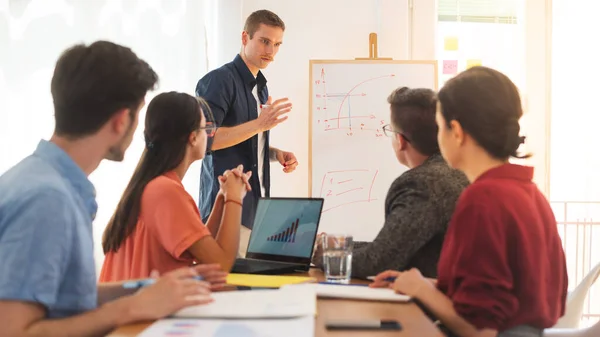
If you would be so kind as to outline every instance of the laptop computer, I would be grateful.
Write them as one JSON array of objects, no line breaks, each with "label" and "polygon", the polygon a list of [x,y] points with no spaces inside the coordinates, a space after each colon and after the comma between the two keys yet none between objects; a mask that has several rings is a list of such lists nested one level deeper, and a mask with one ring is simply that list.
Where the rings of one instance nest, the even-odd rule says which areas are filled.
[{"label": "laptop computer", "polygon": [[250,236],[245,258],[237,258],[231,273],[264,274],[277,274],[290,273],[309,270],[314,245],[324,202],[324,198],[260,198],[258,202],[253,229]]}]

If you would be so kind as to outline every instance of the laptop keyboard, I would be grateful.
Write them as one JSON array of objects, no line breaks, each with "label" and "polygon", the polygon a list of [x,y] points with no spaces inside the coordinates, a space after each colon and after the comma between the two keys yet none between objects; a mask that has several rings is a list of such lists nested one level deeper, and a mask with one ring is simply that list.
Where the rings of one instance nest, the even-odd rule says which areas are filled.
[{"label": "laptop keyboard", "polygon": [[252,274],[256,273],[263,274],[272,274],[291,273],[298,269],[298,265],[280,262],[272,261],[268,261],[245,259],[237,259],[232,269],[232,273],[245,273]]},{"label": "laptop keyboard", "polygon": [[243,267],[262,268],[271,268],[274,266],[288,266],[291,264],[283,263],[284,262],[268,261],[255,260],[245,259],[237,259],[235,263],[235,266],[239,267]]}]

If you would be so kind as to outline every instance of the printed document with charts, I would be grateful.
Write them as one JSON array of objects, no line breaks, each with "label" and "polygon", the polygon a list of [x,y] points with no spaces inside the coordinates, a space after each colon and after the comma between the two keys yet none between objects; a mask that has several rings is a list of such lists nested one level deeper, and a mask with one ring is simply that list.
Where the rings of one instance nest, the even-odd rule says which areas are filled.
[{"label": "printed document with charts", "polygon": [[311,316],[304,316],[304,317],[284,319],[171,319],[165,319],[155,322],[142,332],[138,337],[190,336],[217,337],[242,337],[246,336],[259,337],[272,337],[276,336],[295,337],[313,337],[315,333],[315,318]]},{"label": "printed document with charts", "polygon": [[240,319],[273,318],[288,318],[306,316],[315,316],[316,312],[316,293],[314,287],[305,287],[291,288],[286,288],[271,290],[256,290],[215,292],[210,295],[214,300],[213,302],[205,305],[191,306],[183,309],[175,313],[172,317],[179,318],[217,318]]}]

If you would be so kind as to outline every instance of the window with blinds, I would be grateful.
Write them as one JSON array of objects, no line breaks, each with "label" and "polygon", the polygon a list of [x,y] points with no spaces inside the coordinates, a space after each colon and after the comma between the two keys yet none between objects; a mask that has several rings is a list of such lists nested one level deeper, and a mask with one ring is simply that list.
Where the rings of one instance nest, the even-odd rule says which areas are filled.
[{"label": "window with blinds", "polygon": [[470,22],[493,23],[516,24],[519,0],[438,0],[438,21],[455,22]]}]

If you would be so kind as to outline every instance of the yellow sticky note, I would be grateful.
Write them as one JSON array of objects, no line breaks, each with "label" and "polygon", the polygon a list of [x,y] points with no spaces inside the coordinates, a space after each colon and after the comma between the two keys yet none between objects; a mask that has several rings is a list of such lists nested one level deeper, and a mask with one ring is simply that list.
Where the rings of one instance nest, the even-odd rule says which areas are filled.
[{"label": "yellow sticky note", "polygon": [[478,59],[469,59],[468,61],[467,59],[467,64],[466,68],[468,69],[472,67],[479,66],[483,65],[482,64],[482,61]]},{"label": "yellow sticky note", "polygon": [[253,287],[278,288],[284,285],[314,282],[317,280],[312,277],[290,276],[254,275],[256,274],[238,274],[232,273],[227,276],[226,284],[231,285]]},{"label": "yellow sticky note", "polygon": [[451,37],[445,37],[444,42],[444,50],[449,51],[454,51],[458,50],[458,39],[459,38],[450,36]]}]

